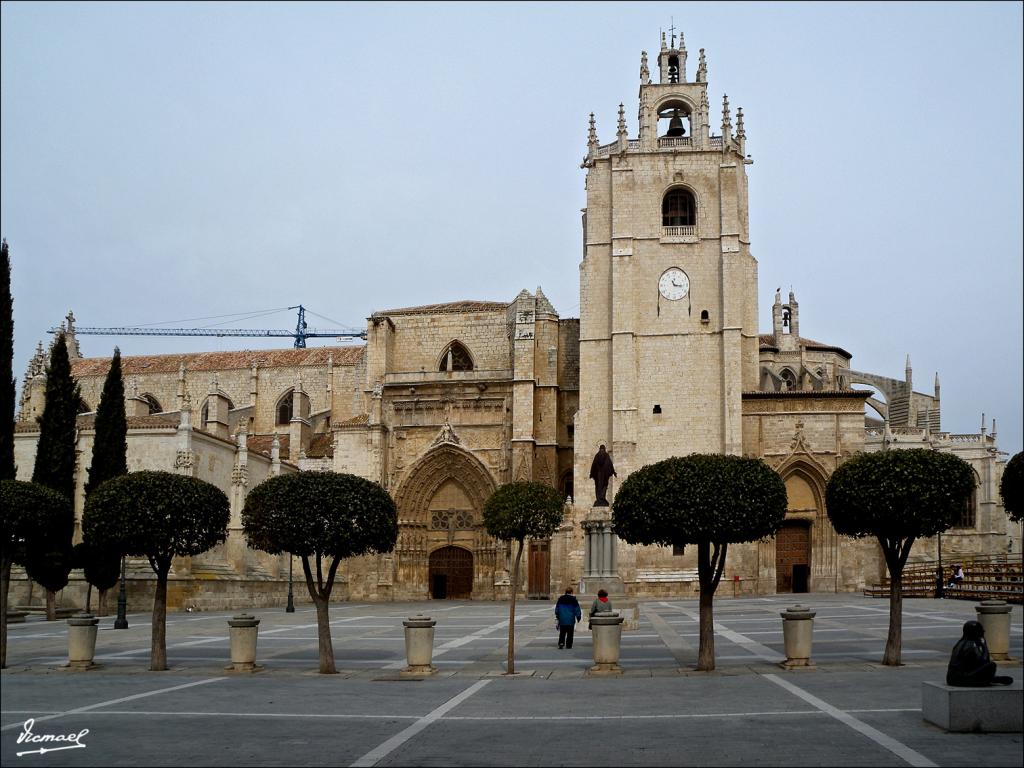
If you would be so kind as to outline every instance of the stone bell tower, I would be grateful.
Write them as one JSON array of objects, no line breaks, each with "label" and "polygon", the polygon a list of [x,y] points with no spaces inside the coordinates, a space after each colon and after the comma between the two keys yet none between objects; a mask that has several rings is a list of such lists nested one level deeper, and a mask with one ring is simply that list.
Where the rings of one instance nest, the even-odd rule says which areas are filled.
[{"label": "stone bell tower", "polygon": [[736,110],[734,125],[728,97],[722,96],[721,121],[712,128],[705,54],[701,48],[693,81],[688,78],[686,48],[681,35],[667,41],[663,32],[657,61],[659,81],[652,81],[646,51],[641,55],[637,138],[630,138],[624,108],[620,103],[616,140],[600,144],[591,114],[585,167],[587,203],[583,218],[584,254],[581,266],[580,403],[575,430],[575,488],[577,516],[591,516],[595,485],[589,478],[591,463],[601,443],[611,452],[617,473],[607,492],[609,502],[629,472],[670,456],[698,452],[736,454],[741,452],[741,393],[758,388],[757,265],[749,247],[746,137],[742,109]]}]

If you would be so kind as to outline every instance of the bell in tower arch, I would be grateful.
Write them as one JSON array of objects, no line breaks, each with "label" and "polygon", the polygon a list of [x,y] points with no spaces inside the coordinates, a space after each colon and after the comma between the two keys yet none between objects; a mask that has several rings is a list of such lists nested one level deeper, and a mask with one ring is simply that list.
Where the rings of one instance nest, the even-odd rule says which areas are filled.
[{"label": "bell in tower arch", "polygon": [[685,135],[685,128],[678,109],[674,109],[671,117],[666,135],[668,137],[681,137]]}]

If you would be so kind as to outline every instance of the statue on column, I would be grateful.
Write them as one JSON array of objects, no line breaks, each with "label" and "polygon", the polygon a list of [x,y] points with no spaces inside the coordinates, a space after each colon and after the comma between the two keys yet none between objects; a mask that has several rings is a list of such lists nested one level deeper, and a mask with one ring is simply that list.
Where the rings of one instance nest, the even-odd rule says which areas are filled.
[{"label": "statue on column", "polygon": [[589,477],[595,481],[595,507],[608,507],[609,503],[606,498],[607,489],[610,478],[618,475],[615,471],[611,457],[603,443],[593,460]]}]

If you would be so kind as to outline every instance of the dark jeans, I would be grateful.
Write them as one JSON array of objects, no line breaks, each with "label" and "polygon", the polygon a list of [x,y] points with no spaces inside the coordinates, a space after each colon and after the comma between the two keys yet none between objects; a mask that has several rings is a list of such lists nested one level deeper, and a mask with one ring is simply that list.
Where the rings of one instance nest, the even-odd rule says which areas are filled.
[{"label": "dark jeans", "polygon": [[567,648],[572,648],[574,632],[574,625],[563,625],[559,624],[559,638],[558,642],[560,647],[563,645]]}]

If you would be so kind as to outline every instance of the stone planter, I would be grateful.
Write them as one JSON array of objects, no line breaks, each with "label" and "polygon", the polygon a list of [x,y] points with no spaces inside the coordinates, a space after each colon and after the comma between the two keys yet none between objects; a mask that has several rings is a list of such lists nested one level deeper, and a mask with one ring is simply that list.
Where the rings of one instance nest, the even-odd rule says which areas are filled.
[{"label": "stone planter", "polygon": [[226,669],[230,671],[251,672],[263,669],[255,664],[259,618],[244,613],[234,616],[228,623],[229,627],[231,659],[232,665]]},{"label": "stone planter", "polygon": [[797,605],[780,613],[783,620],[784,648],[787,659],[779,664],[784,668],[814,668],[815,664],[811,661],[813,618],[816,614],[808,608]]},{"label": "stone planter", "polygon": [[418,614],[403,622],[405,639],[405,646],[408,666],[401,671],[402,676],[425,676],[435,674],[438,670],[431,664],[436,621],[427,615]]},{"label": "stone planter", "polygon": [[99,619],[88,613],[80,612],[67,620],[68,628],[68,662],[67,667],[71,669],[89,669],[96,666],[93,661],[94,657]]},{"label": "stone planter", "polygon": [[622,673],[622,669],[619,664],[622,628],[624,618],[616,612],[594,614],[590,619],[593,641],[593,654],[594,666],[587,671],[589,675],[617,675]]},{"label": "stone planter", "polygon": [[1003,600],[985,600],[975,607],[978,621],[983,625],[985,632],[985,637],[992,660],[1005,661],[1012,659],[1009,655],[1010,629],[1010,623],[1012,607]]}]

